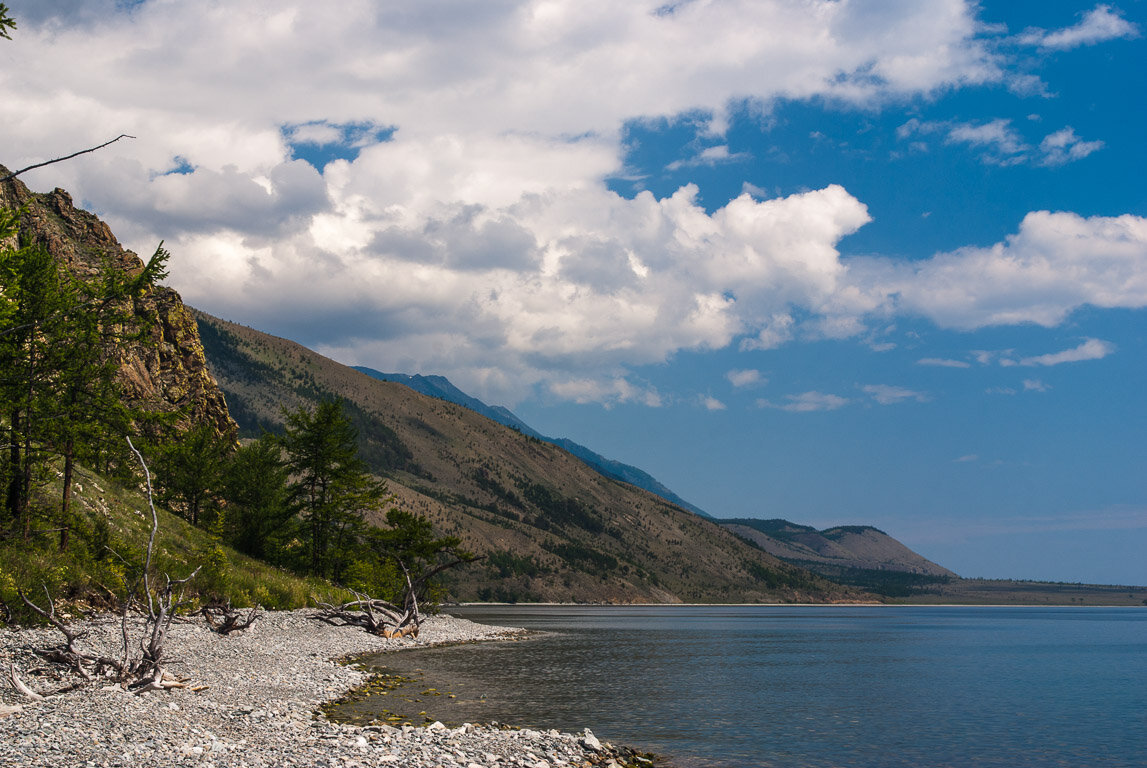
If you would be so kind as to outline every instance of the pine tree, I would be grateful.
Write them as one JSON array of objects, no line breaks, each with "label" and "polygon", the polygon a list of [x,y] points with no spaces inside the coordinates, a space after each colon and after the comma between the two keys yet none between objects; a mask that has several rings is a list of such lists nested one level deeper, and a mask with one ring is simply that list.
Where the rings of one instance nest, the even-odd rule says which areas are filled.
[{"label": "pine tree", "polygon": [[287,428],[281,440],[288,457],[288,465],[292,475],[291,498],[309,532],[310,572],[321,577],[339,579],[347,562],[346,556],[359,537],[363,528],[362,511],[378,507],[388,495],[385,484],[375,480],[357,454],[356,431],[344,412],[340,400],[321,402],[312,413],[304,407],[286,413]]},{"label": "pine tree", "polygon": [[205,527],[211,522],[207,517],[222,490],[227,462],[234,446],[229,436],[217,434],[212,424],[202,423],[157,449],[158,459],[155,463],[159,501],[170,509],[179,513],[193,525]]},{"label": "pine tree", "polygon": [[282,449],[273,438],[266,436],[239,448],[229,462],[223,478],[223,495],[225,503],[222,530],[225,539],[238,550],[250,556],[279,564],[286,564],[284,556],[297,529],[289,500],[287,468],[282,459]]},{"label": "pine tree", "polygon": [[[63,457],[63,490],[59,512],[60,546],[66,549],[71,525],[70,500],[75,459],[113,434],[117,440],[129,429],[133,416],[121,403],[117,361],[112,349],[118,344],[142,340],[144,327],[132,301],[166,275],[165,266],[169,254],[160,246],[141,272],[131,276],[106,264],[94,277],[77,278],[41,246],[0,247],[0,397],[7,419],[7,460],[3,467],[5,519],[27,539],[31,536],[31,497],[36,476],[51,455]],[[0,242],[10,242],[18,236],[18,212],[0,210]]]}]

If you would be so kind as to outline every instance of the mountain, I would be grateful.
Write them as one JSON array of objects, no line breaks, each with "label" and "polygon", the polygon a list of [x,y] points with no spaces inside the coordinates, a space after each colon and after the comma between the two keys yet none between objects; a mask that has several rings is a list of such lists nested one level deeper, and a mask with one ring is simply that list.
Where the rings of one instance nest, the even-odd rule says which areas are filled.
[{"label": "mountain", "polygon": [[[134,300],[134,313],[148,322],[150,338],[146,343],[129,343],[108,351],[119,357],[119,378],[129,401],[150,411],[179,413],[176,429],[199,423],[210,423],[219,435],[236,433],[222,394],[208,370],[195,321],[175,290],[159,286]],[[76,208],[68,192],[58,188],[47,194],[32,193],[21,181],[15,179],[0,183],[0,207],[20,210],[20,238],[23,243],[39,245],[78,276],[92,276],[106,264],[130,274],[138,274],[145,264],[134,252],[122,248],[106,224],[89,212]],[[0,165],[0,177],[9,173]]]},{"label": "mountain", "polygon": [[607,477],[645,489],[678,506],[704,517],[712,518],[708,513],[683,499],[646,472],[638,468],[603,456],[567,438],[554,438],[546,436],[530,427],[509,410],[501,406],[491,406],[459,389],[443,376],[432,375],[384,373],[365,366],[354,366],[355,369],[377,379],[401,383],[420,393],[464,406],[497,422],[526,434],[561,447]]},{"label": "mountain", "polygon": [[742,519],[716,521],[728,530],[779,559],[811,570],[838,582],[861,587],[886,596],[904,597],[937,584],[960,578],[955,573],[921,556],[881,530],[870,526],[840,526],[819,531],[815,528],[779,519]]},{"label": "mountain", "polygon": [[460,536],[467,547],[486,557],[480,565],[459,573],[450,587],[458,599],[600,602],[767,602],[856,600],[868,598],[862,591],[837,585],[804,569],[783,562],[714,523],[682,509],[643,489],[605,477],[563,449],[449,401],[426,396],[396,382],[382,381],[328,359],[298,344],[196,312],[208,364],[243,434],[282,429],[283,411],[337,397],[359,432],[361,456],[386,481],[399,506],[428,517],[440,533]]}]

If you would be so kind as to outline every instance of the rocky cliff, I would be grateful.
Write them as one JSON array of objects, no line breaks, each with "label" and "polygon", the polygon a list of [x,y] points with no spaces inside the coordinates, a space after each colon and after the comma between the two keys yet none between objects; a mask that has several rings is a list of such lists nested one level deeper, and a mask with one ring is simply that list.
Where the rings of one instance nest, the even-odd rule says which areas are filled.
[{"label": "rocky cliff", "polygon": [[[113,351],[120,363],[120,376],[128,401],[152,411],[178,413],[176,428],[185,428],[193,424],[210,423],[219,434],[235,435],[238,431],[228,411],[224,396],[208,370],[195,321],[175,290],[161,286],[136,299],[133,311],[146,321],[151,339],[123,346]],[[94,275],[105,263],[129,274],[139,274],[145,263],[133,252],[122,247],[104,222],[89,212],[76,208],[69,194],[60,188],[45,194],[33,193],[17,179],[0,183],[0,208],[21,209],[20,239],[23,243],[41,245],[76,275]],[[0,165],[0,177],[9,173]]]}]

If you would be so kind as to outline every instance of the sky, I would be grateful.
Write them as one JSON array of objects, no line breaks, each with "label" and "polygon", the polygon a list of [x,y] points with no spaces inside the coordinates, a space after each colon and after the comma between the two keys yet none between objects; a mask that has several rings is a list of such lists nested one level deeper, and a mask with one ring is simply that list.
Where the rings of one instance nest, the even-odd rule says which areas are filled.
[{"label": "sky", "polygon": [[962,576],[1147,585],[1147,99],[1147,3],[1004,0],[656,0],[520,0],[318,3],[295,0],[8,0],[19,27],[0,47],[0,163],[15,169],[130,134],[110,147],[21,177],[38,192],[60,187],[108,222],[123,245],[147,256],[161,240],[172,253],[169,282],[191,306],[304,344],[341,362],[395,372],[445,375],[470,395],[510,408],[534,428],[642,468],[715,517],[780,517],[807,525],[872,524]]}]

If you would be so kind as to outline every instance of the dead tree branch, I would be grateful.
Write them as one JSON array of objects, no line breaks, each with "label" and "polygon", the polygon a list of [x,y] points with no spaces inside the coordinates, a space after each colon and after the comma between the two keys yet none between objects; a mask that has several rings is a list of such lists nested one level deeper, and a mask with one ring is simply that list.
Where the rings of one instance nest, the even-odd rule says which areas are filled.
[{"label": "dead tree branch", "polygon": [[[121,606],[122,657],[116,660],[83,651],[78,644],[87,632],[74,630],[57,615],[55,603],[45,586],[48,608],[41,608],[20,591],[19,596],[27,606],[64,635],[65,642],[51,648],[35,652],[43,658],[66,667],[82,678],[82,682],[45,694],[36,693],[19,679],[14,664],[10,664],[8,675],[10,684],[28,699],[39,701],[46,697],[65,692],[110,673],[121,686],[137,694],[187,686],[188,679],[176,677],[165,669],[167,635],[175,615],[184,604],[184,588],[198,573],[201,566],[183,579],[173,579],[165,573],[165,587],[154,594],[150,585],[150,573],[158,527],[158,516],[153,502],[150,475],[142,456],[128,437],[128,444],[143,466],[147,480],[148,503],[152,513],[152,523],[143,571],[133,584],[124,583],[126,594]],[[134,654],[128,615],[141,585],[147,597],[148,612],[144,620],[144,629],[136,645],[138,649]]]},{"label": "dead tree branch", "polygon": [[10,173],[6,176],[0,178],[0,183],[8,181],[26,172],[34,169],[61,162],[89,153],[94,152],[120,140],[124,138],[135,139],[136,137],[125,134],[121,134],[113,139],[97,146],[79,151],[63,157],[56,158],[32,165],[14,172]]},{"label": "dead tree branch", "polygon": [[315,601],[321,610],[314,618],[336,626],[361,626],[372,634],[388,638],[395,637],[417,636],[417,624],[412,622],[411,613],[387,601],[374,598],[351,590],[357,599],[337,605],[320,601]]},{"label": "dead tree branch", "polygon": [[250,609],[245,616],[241,610],[232,608],[229,600],[225,605],[220,604],[203,606],[200,611],[209,627],[218,634],[227,635],[234,631],[241,631],[250,627],[259,616],[258,607]]}]

